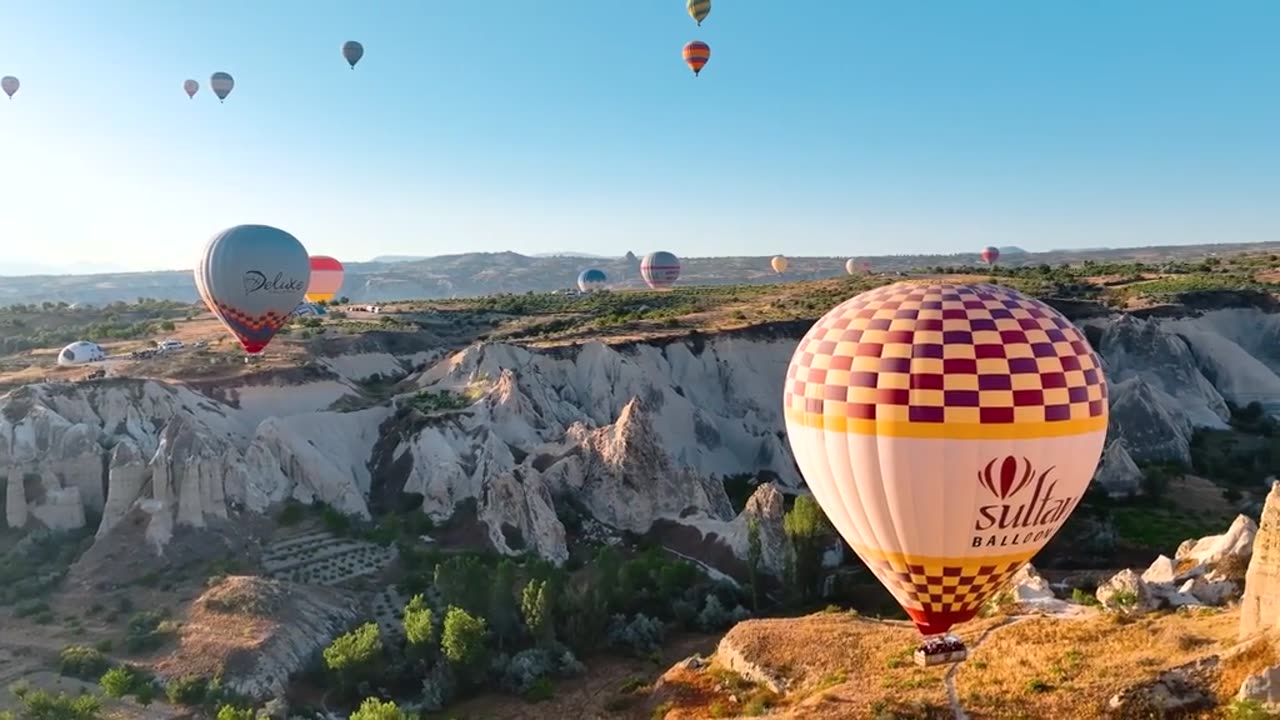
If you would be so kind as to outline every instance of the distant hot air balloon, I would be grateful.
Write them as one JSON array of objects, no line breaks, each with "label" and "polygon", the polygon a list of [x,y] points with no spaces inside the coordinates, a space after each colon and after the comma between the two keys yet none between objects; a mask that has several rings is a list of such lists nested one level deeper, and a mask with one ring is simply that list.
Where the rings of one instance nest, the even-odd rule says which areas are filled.
[{"label": "distant hot air balloon", "polygon": [[990,266],[995,264],[998,260],[1000,253],[999,249],[988,245],[981,253],[981,259]]},{"label": "distant hot air balloon", "polygon": [[0,79],[0,87],[8,96],[10,100],[20,87],[20,82],[18,78],[13,76],[6,76]]},{"label": "distant hot air balloon", "polygon": [[188,79],[183,83],[183,88],[187,95],[192,99],[199,89],[199,83],[192,79]]},{"label": "distant hot air balloon", "polygon": [[708,45],[704,42],[695,40],[686,44],[683,49],[683,57],[686,63],[694,72],[696,78],[700,72],[709,60],[711,51]]},{"label": "distant hot air balloon", "polygon": [[846,261],[845,266],[846,272],[850,275],[866,273],[870,273],[870,264],[864,262],[860,263],[852,259]]},{"label": "distant hot air balloon", "polygon": [[361,59],[363,57],[364,51],[362,44],[356,41],[347,41],[342,46],[341,51],[343,56],[349,64],[352,70]]},{"label": "distant hot air balloon", "polygon": [[772,258],[771,261],[771,266],[774,271],[779,274],[784,273],[789,265],[789,260],[785,257],[780,255]]},{"label": "distant hot air balloon", "polygon": [[984,603],[1053,537],[1083,496],[1099,460],[1107,430],[1108,395],[1099,360],[1080,330],[1052,307],[1010,289],[986,284],[972,285],[898,283],[865,292],[835,307],[812,327],[796,349],[784,383],[784,415],[789,442],[807,485],[833,525],[906,611],[924,636],[937,635],[974,617]]},{"label": "distant hot air balloon", "polygon": [[607,276],[602,270],[592,268],[582,271],[578,277],[577,283],[579,288],[582,292],[592,292],[605,288],[607,281]]},{"label": "distant hot air balloon", "polygon": [[220,232],[208,242],[195,270],[196,287],[206,305],[250,354],[260,353],[303,300],[310,276],[309,258],[303,245],[291,234],[273,227],[261,225],[240,225]]},{"label": "distant hot air balloon", "polygon": [[687,0],[687,10],[689,14],[697,23],[700,26],[702,22],[709,14],[711,7],[711,0]]},{"label": "distant hot air balloon", "polygon": [[230,74],[223,72],[214,72],[210,79],[210,87],[220,100],[220,102],[225,100],[234,87],[234,79]]},{"label": "distant hot air balloon", "polygon": [[655,251],[645,256],[641,262],[641,276],[650,288],[655,289],[670,287],[678,279],[680,272],[680,264],[678,259],[674,254],[664,251]]},{"label": "distant hot air balloon", "polygon": [[305,299],[311,303],[331,300],[341,288],[344,277],[344,267],[338,260],[327,256],[311,256],[310,261],[310,277]]}]

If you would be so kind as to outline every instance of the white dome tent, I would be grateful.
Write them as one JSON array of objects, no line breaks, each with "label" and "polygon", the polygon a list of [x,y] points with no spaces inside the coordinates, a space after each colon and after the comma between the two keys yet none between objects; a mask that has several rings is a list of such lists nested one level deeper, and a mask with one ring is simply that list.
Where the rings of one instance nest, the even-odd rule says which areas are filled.
[{"label": "white dome tent", "polygon": [[105,352],[99,345],[86,341],[78,341],[68,345],[58,353],[57,364],[61,366],[72,366],[104,361],[107,357]]}]

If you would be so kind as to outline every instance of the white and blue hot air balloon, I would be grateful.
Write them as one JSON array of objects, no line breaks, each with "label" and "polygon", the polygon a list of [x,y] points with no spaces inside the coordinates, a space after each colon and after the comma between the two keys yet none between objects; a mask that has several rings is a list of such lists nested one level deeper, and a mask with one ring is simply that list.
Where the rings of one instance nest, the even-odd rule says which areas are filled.
[{"label": "white and blue hot air balloon", "polygon": [[580,290],[585,293],[597,291],[605,288],[607,283],[607,275],[601,270],[594,268],[583,270],[578,277],[577,283]]},{"label": "white and blue hot air balloon", "polygon": [[263,225],[241,225],[222,231],[209,241],[195,269],[195,284],[202,299],[210,310],[236,338],[249,354],[261,353],[303,301],[310,277],[310,258],[305,248],[294,236],[280,229]]}]

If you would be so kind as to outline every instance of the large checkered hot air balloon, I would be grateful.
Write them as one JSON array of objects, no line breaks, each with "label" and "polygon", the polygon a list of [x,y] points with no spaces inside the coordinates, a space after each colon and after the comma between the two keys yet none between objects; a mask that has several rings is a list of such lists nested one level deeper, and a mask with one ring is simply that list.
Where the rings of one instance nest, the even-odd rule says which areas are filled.
[{"label": "large checkered hot air balloon", "polygon": [[[900,283],[865,292],[835,307],[811,328],[796,350],[788,370],[784,394],[785,422],[791,447],[811,492],[841,535],[903,607],[923,635],[937,636],[966,621],[1051,539],[1080,501],[1099,462],[1107,427],[1107,391],[1099,360],[1081,331],[1052,307],[1007,288],[984,284],[970,285]],[[964,658],[959,640],[930,638],[916,656],[921,663]]]},{"label": "large checkered hot air balloon", "polygon": [[210,310],[237,339],[249,354],[261,353],[305,297],[310,275],[309,257],[303,245],[291,234],[273,227],[261,225],[240,225],[220,232],[208,242],[195,270],[195,284],[202,299]]}]

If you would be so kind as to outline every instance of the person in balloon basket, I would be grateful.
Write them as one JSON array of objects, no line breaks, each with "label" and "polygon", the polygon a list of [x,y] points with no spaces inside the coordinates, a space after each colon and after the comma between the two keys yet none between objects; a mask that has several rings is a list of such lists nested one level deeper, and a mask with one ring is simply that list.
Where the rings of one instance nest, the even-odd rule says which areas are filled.
[{"label": "person in balloon basket", "polygon": [[923,641],[922,648],[926,655],[933,655],[944,654],[963,651],[965,647],[963,643],[960,639],[950,635],[932,638]]}]

